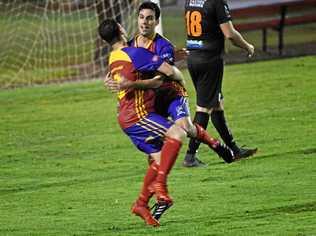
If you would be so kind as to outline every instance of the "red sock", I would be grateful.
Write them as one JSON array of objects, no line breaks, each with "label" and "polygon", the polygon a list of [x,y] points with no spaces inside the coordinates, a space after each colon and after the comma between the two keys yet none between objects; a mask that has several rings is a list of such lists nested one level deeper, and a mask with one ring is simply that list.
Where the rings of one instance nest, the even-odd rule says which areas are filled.
[{"label": "red sock", "polygon": [[158,174],[156,180],[157,182],[166,183],[167,177],[175,162],[177,158],[179,152],[182,145],[182,142],[173,138],[167,137],[166,136],[161,152],[161,156],[160,165],[158,170]]},{"label": "red sock", "polygon": [[197,134],[196,139],[197,139],[205,144],[209,145],[212,148],[216,148],[220,142],[219,141],[219,140],[212,138],[207,132],[204,128],[199,125],[195,123],[194,125],[195,125],[197,132]]},{"label": "red sock", "polygon": [[142,189],[139,198],[139,203],[141,204],[145,204],[147,205],[149,201],[153,194],[153,191],[150,191],[149,186],[155,181],[158,171],[159,166],[157,162],[155,161],[153,161],[148,168],[146,174],[144,178],[143,183]]}]

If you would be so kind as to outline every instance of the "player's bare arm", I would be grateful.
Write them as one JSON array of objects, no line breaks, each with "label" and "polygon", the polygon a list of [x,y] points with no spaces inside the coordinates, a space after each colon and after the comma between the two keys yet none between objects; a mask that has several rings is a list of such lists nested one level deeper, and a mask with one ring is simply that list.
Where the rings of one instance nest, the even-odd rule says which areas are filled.
[{"label": "player's bare arm", "polygon": [[226,39],[229,39],[232,43],[233,45],[246,50],[248,54],[248,57],[252,57],[254,54],[254,46],[246,41],[242,36],[234,27],[231,21],[229,21],[227,22],[219,25]]},{"label": "player's bare arm", "polygon": [[156,88],[160,87],[163,82],[163,79],[161,75],[157,75],[150,79],[144,80],[131,81],[127,79],[123,76],[120,76],[120,80],[118,81],[113,79],[110,73],[109,72],[104,80],[104,86],[112,92],[117,92],[121,90],[132,88],[139,89],[147,89]]},{"label": "player's bare arm", "polygon": [[141,89],[145,89],[156,88],[160,87],[163,82],[163,80],[162,76],[158,75],[157,75],[150,79],[142,80],[130,81],[122,77],[122,79],[119,83],[120,89],[126,89],[130,88]]},{"label": "player's bare arm", "polygon": [[168,77],[169,79],[177,81],[183,86],[185,85],[185,83],[183,75],[181,71],[176,67],[169,64],[165,62],[161,64],[161,65],[158,69],[159,72],[162,73]]}]

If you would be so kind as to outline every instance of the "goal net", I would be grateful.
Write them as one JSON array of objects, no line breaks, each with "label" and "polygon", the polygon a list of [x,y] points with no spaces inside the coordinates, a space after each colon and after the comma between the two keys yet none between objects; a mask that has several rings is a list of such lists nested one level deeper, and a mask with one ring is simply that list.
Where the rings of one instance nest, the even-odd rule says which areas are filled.
[{"label": "goal net", "polygon": [[97,29],[100,21],[107,18],[115,18],[126,28],[129,34],[133,34],[136,29],[136,23],[135,10],[141,1],[131,0],[0,0],[0,28],[1,32],[0,43],[0,78],[1,86],[5,87],[70,80],[94,78],[99,77],[106,70],[106,60],[109,49],[107,45],[101,41],[98,36]]}]

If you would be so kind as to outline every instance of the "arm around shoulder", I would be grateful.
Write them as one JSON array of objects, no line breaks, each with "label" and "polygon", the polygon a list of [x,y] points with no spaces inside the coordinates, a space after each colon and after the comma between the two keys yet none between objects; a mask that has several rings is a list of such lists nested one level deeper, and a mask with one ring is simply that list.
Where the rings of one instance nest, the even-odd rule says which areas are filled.
[{"label": "arm around shoulder", "polygon": [[173,80],[180,82],[183,86],[184,84],[184,78],[182,72],[176,67],[169,64],[165,62],[164,61],[158,69],[159,72],[162,73],[168,77],[172,80]]}]

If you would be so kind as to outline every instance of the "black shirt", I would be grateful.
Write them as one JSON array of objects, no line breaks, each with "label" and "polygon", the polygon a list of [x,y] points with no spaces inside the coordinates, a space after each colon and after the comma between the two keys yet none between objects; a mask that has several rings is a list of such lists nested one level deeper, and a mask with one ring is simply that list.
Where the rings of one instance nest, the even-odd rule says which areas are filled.
[{"label": "black shirt", "polygon": [[210,56],[221,56],[224,52],[224,36],[220,28],[220,24],[225,23],[231,20],[230,12],[226,0],[186,0],[185,9],[185,15],[187,34],[187,49],[193,52],[198,51],[206,53]]}]

